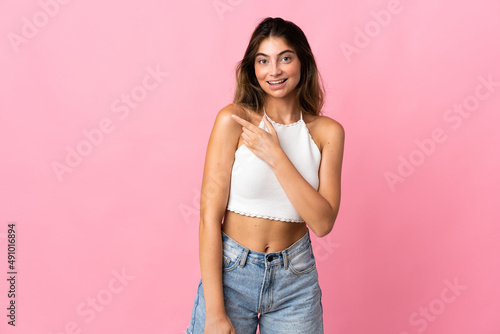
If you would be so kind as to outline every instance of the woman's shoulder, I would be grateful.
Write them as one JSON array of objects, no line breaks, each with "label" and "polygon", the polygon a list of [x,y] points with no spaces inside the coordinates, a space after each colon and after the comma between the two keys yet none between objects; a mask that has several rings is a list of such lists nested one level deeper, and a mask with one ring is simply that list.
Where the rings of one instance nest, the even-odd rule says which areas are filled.
[{"label": "woman's shoulder", "polygon": [[227,167],[232,164],[231,157],[234,157],[234,153],[237,148],[239,138],[242,132],[242,126],[230,116],[234,114],[243,117],[243,111],[234,104],[230,104],[219,110],[215,118],[208,143],[207,150],[207,155],[209,160],[213,159],[217,159],[223,163],[227,163]]},{"label": "woman's shoulder", "polygon": [[312,136],[318,138],[322,149],[326,143],[333,141],[343,141],[345,136],[344,128],[341,123],[334,119],[326,115],[309,115],[309,130]]},{"label": "woman's shoulder", "polygon": [[233,103],[226,106],[219,110],[215,118],[212,132],[225,136],[229,140],[238,139],[241,134],[242,126],[231,117],[233,114],[238,116],[244,119],[249,121],[251,118],[250,114],[252,111]]},{"label": "woman's shoulder", "polygon": [[216,117],[216,121],[227,121],[231,120],[232,122],[230,124],[239,124],[233,120],[231,116],[234,114],[241,118],[246,120],[252,123],[252,118],[258,114],[253,111],[243,106],[233,103],[231,103],[222,108],[218,113]]},{"label": "woman's shoulder", "polygon": [[344,129],[340,122],[328,116],[324,115],[319,115],[318,117],[317,115],[320,124],[323,129],[323,131],[328,132],[332,132],[330,131],[337,132],[344,132]]}]

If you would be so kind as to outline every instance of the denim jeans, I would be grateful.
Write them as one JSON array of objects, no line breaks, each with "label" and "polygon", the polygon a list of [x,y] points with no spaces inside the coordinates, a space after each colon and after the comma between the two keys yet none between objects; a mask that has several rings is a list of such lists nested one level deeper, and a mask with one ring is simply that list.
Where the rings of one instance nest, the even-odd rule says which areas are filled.
[{"label": "denim jeans", "polygon": [[[223,258],[223,274],[222,279],[225,310],[237,334],[255,334],[258,326],[261,334],[323,334],[323,310],[321,301],[322,293],[318,283],[318,275],[310,238],[309,230],[302,238],[286,249],[278,252],[264,253],[247,249],[222,232]],[[205,321],[205,304],[202,281],[200,280],[192,311],[190,323],[186,333],[191,334],[203,334]]]}]

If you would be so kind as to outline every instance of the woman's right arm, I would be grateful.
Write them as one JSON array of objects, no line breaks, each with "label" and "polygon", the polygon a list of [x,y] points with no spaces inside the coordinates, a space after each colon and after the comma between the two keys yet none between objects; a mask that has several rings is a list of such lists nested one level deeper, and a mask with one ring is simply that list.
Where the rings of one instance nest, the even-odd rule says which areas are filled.
[{"label": "woman's right arm", "polygon": [[230,105],[221,110],[216,117],[207,148],[201,189],[200,204],[199,249],[200,267],[205,300],[206,311],[205,334],[227,334],[235,332],[225,312],[222,285],[222,249],[221,226],[226,209],[229,193],[232,166],[234,161],[234,155],[241,132],[241,126],[231,118],[231,114],[236,113],[236,108]]}]

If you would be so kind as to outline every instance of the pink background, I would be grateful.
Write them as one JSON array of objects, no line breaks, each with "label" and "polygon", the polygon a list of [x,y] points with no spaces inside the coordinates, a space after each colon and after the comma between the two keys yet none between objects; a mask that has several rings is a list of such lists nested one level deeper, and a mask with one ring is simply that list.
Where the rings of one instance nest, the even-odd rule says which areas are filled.
[{"label": "pink background", "polygon": [[[338,120],[345,127],[346,137],[341,211],[332,233],[321,239],[313,238],[322,289],[326,333],[428,334],[463,333],[500,334],[500,227],[499,223],[500,117],[500,3],[494,0],[279,1],[224,0],[186,1],[31,1],[0,3],[0,131],[1,135],[0,212],[0,320],[1,333],[179,333],[187,327],[200,274],[198,260],[199,196],[207,141],[217,112],[231,101],[234,90],[233,70],[244,51],[253,28],[265,16],[279,16],[297,23],[307,35],[328,91],[325,114]],[[16,328],[7,325],[7,223],[14,221],[17,227]]]}]

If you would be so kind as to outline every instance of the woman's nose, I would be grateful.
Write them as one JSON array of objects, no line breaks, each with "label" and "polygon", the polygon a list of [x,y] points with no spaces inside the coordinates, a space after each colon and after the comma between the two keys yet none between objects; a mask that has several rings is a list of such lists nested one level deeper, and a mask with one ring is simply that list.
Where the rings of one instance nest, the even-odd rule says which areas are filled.
[{"label": "woman's nose", "polygon": [[271,71],[270,75],[275,76],[277,76],[281,74],[281,70],[279,64],[275,63],[272,63],[271,67]]}]

